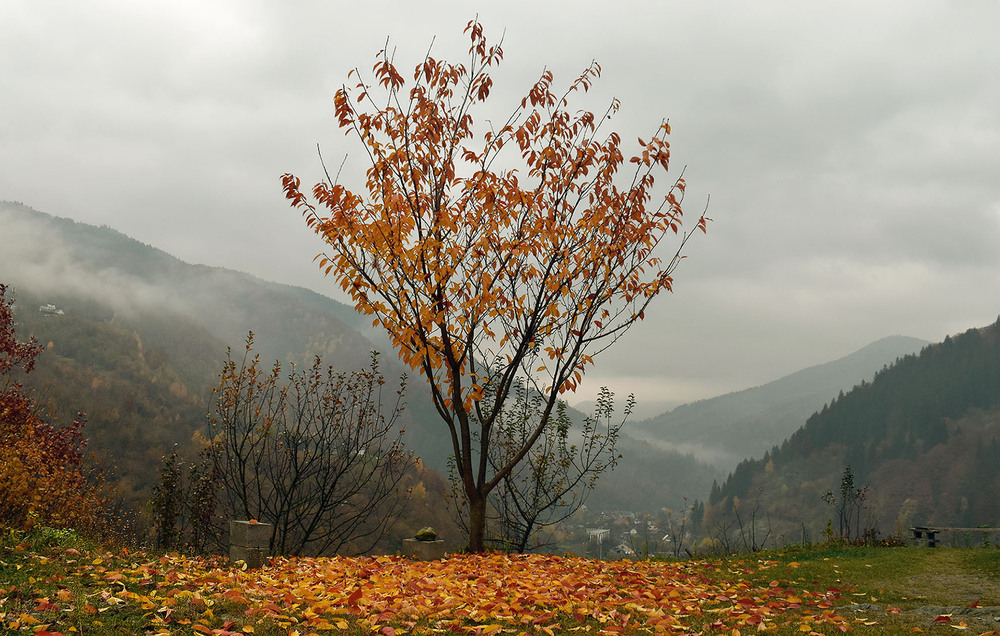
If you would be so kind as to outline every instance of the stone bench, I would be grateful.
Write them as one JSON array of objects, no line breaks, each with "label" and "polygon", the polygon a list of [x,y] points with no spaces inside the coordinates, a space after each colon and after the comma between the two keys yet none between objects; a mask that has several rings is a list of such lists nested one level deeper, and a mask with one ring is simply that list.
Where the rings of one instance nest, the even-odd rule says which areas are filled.
[{"label": "stone bench", "polygon": [[926,543],[927,547],[936,547],[938,540],[936,535],[943,532],[961,532],[965,533],[974,532],[987,533],[996,532],[1000,532],[1000,528],[987,527],[973,528],[945,527],[932,527],[918,526],[910,528],[913,534],[913,538],[917,540],[924,540],[926,537]]}]

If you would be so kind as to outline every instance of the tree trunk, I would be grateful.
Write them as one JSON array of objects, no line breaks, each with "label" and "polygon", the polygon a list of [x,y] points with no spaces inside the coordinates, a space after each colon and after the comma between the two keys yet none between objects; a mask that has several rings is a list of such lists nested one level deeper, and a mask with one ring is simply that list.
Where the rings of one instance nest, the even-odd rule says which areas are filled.
[{"label": "tree trunk", "polygon": [[476,492],[474,496],[469,496],[469,540],[468,551],[471,553],[481,553],[485,551],[486,511],[487,511],[486,498]]}]

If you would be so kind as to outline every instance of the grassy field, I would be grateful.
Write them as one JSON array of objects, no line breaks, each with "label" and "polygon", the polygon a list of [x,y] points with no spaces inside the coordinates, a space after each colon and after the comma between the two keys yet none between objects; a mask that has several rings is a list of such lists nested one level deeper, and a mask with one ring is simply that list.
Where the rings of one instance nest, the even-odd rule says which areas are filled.
[{"label": "grassy field", "polygon": [[995,548],[851,547],[823,545],[721,559],[674,562],[604,562],[568,557],[513,555],[456,555],[437,562],[413,562],[397,557],[313,559],[274,559],[262,570],[246,570],[221,560],[105,548],[83,541],[70,532],[45,529],[27,534],[4,530],[0,546],[0,633],[47,634],[261,634],[265,635],[450,633],[488,635],[737,633],[818,634],[967,633],[1000,635],[1000,550]]}]

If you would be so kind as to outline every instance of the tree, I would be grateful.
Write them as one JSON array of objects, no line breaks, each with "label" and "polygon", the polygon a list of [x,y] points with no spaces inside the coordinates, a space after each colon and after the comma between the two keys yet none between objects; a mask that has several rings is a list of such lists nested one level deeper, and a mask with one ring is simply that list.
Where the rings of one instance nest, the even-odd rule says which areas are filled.
[{"label": "tree", "polygon": [[13,310],[13,300],[7,297],[7,286],[0,283],[0,437],[0,524],[15,528],[28,529],[38,524],[56,527],[75,527],[82,530],[97,530],[105,507],[98,488],[89,483],[84,468],[84,453],[85,441],[82,434],[85,418],[81,412],[69,426],[59,427],[46,420],[41,408],[11,375],[18,366],[26,373],[30,373],[42,348],[33,337],[25,342],[19,342],[16,337]]},{"label": "tree", "polygon": [[[279,554],[321,554],[343,551],[363,553],[376,544],[403,507],[398,487],[412,458],[401,446],[402,431],[396,428],[401,412],[405,380],[396,394],[396,403],[387,416],[383,411],[382,390],[387,385],[373,353],[371,368],[350,373],[337,373],[317,356],[307,370],[292,369],[282,383],[282,365],[276,361],[268,373],[252,350],[253,334],[249,334],[242,360],[236,361],[229,352],[214,395],[214,412],[210,415],[208,432],[214,471],[220,485],[217,502],[228,518],[254,519],[273,524],[270,551]],[[199,491],[198,501],[211,499]]]},{"label": "tree", "polygon": [[[328,247],[316,259],[351,297],[358,309],[387,331],[402,360],[426,378],[436,410],[447,426],[469,513],[469,549],[483,551],[488,497],[542,436],[562,392],[575,390],[595,355],[610,346],[639,320],[656,294],[672,289],[672,276],[691,233],[681,233],[683,177],[656,195],[655,174],[668,169],[670,125],[664,121],[631,159],[627,173],[618,133],[599,137],[601,125],[619,110],[615,99],[603,114],[570,110],[570,97],[588,90],[601,73],[595,61],[560,95],[554,92],[552,72],[547,69],[501,126],[477,130],[472,112],[488,100],[493,84],[488,71],[503,60],[502,47],[488,44],[480,24],[472,20],[466,29],[471,41],[467,66],[427,57],[415,67],[410,87],[385,48],[377,54],[372,84],[352,69],[357,85],[337,90],[333,103],[339,126],[360,139],[369,161],[363,197],[329,177],[312,188],[313,204],[293,174],[281,178],[286,196]],[[518,378],[526,378],[545,401],[533,430],[504,466],[490,468],[492,432]],[[666,247],[668,235],[680,237],[676,250]],[[707,218],[702,214],[695,227],[705,231]]]},{"label": "tree", "polygon": [[[634,400],[630,395],[623,419],[614,422],[613,392],[602,387],[593,415],[585,418],[578,431],[571,431],[572,422],[565,401],[558,402],[555,415],[549,418],[539,439],[520,463],[506,475],[490,496],[489,501],[495,520],[487,540],[492,546],[507,551],[523,552],[528,549],[538,549],[548,545],[539,532],[572,516],[585,502],[603,471],[614,468],[618,457],[616,446],[620,430],[631,411]],[[537,392],[529,395],[527,385],[518,383],[513,390],[512,405],[504,407],[493,430],[494,438],[490,444],[489,468],[495,471],[505,466],[533,432],[544,406],[544,399]]]},{"label": "tree", "polygon": [[[845,465],[838,494],[829,491],[823,495],[822,499],[833,508],[836,514],[838,523],[838,538],[849,540],[853,537],[859,539],[865,538],[869,531],[867,527],[862,532],[861,519],[869,492],[869,487],[856,488],[854,474],[850,465]],[[832,519],[829,526],[832,533]],[[855,524],[852,529],[852,520]]]}]

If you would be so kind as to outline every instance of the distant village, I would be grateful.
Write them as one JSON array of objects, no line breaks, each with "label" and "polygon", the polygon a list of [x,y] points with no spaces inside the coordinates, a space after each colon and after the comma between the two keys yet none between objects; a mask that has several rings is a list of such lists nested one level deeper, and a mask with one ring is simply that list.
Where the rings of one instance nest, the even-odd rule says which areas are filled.
[{"label": "distant village", "polygon": [[683,550],[692,538],[684,515],[679,516],[665,508],[655,515],[622,511],[603,512],[597,513],[590,511],[585,504],[574,516],[555,527],[555,537],[559,543],[582,555],[602,559],[644,558],[650,556],[671,556],[684,555]]}]

